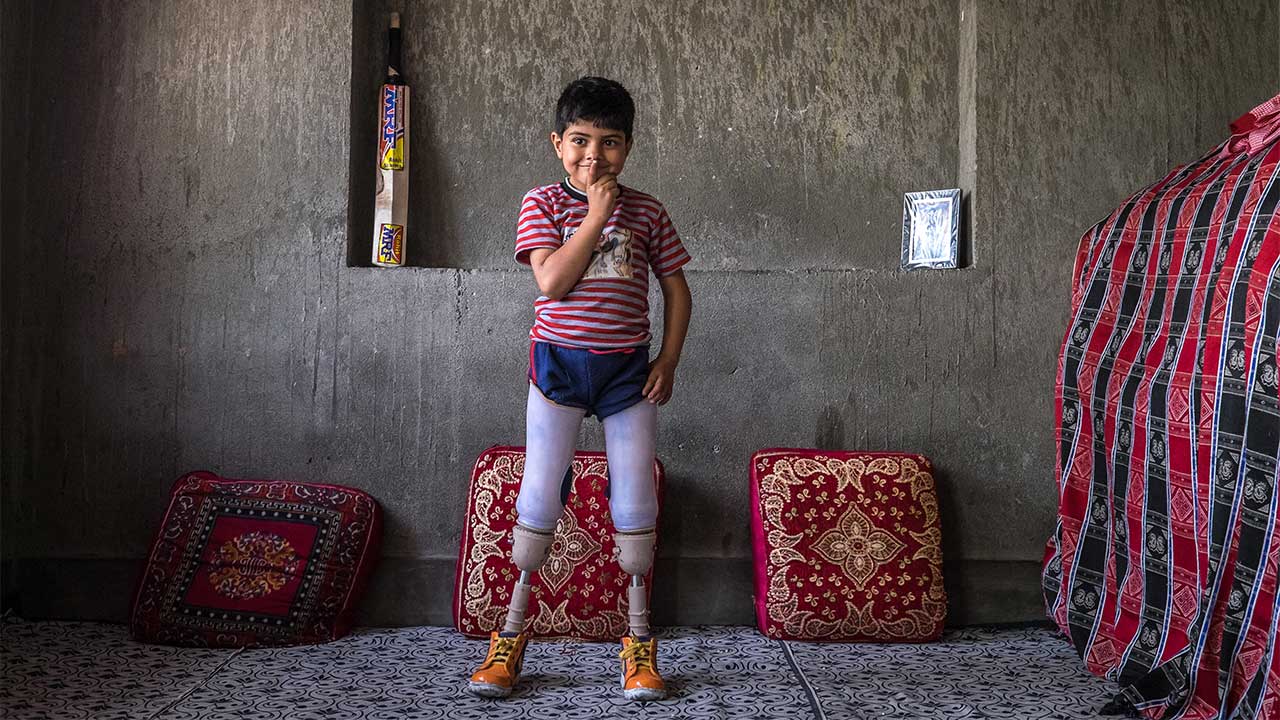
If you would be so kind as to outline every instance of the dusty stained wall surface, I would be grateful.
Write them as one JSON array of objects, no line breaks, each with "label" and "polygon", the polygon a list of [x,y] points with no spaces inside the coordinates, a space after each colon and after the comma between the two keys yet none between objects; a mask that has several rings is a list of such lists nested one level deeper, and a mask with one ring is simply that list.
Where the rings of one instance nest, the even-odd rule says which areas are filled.
[{"label": "dusty stained wall surface", "polygon": [[[8,605],[16,598],[17,586],[13,563],[17,527],[10,516],[15,500],[12,469],[22,467],[28,456],[29,430],[38,396],[20,392],[24,385],[17,380],[31,367],[30,343],[35,333],[18,332],[18,328],[35,324],[7,310],[19,306],[18,285],[6,279],[0,285],[0,325],[0,355],[3,371],[0,375],[0,494],[0,604]],[[0,267],[13,267],[22,260],[12,252],[17,246],[14,240],[23,234],[23,213],[26,195],[26,131],[29,105],[28,74],[22,59],[28,49],[30,2],[15,2],[0,4],[0,241]],[[30,268],[33,277],[41,271],[39,266]]]},{"label": "dusty stained wall surface", "polygon": [[[27,444],[22,463],[6,453],[5,536],[16,525],[30,614],[90,615],[87,603],[59,595],[72,568],[126,577],[145,551],[172,479],[202,466],[230,476],[308,478],[369,488],[387,508],[385,560],[366,622],[444,622],[470,464],[486,445],[522,441],[524,364],[533,282],[508,259],[515,204],[527,187],[554,179],[558,169],[546,141],[552,100],[565,80],[590,72],[623,78],[640,103],[636,150],[623,180],[665,199],[696,259],[689,271],[696,309],[675,400],[663,412],[660,449],[670,476],[662,546],[681,600],[662,609],[664,622],[750,622],[747,457],[766,445],[923,451],[938,463],[954,621],[1021,620],[1040,616],[1034,572],[1054,514],[1052,416],[1053,361],[1067,311],[1067,278],[1078,235],[1126,194],[1218,140],[1229,119],[1271,94],[1276,82],[1276,8],[1263,1],[1114,8],[1112,3],[790,3],[412,2],[403,7],[414,87],[414,253],[441,268],[388,271],[346,267],[349,140],[370,118],[349,115],[351,88],[377,83],[379,6],[327,1],[249,4],[39,3],[31,26],[47,28],[32,45],[32,67],[66,67],[65,81],[32,93],[26,233],[5,240],[5,257],[54,252],[42,270],[4,264],[6,328],[21,319],[16,345],[5,338],[6,390],[21,347],[40,349],[36,381],[18,389],[41,408],[28,435],[14,431],[15,407],[6,399],[4,447]],[[902,191],[955,185],[958,176],[973,178],[975,267],[960,272],[902,273],[897,267]],[[977,95],[960,92],[957,67],[970,46]],[[986,578],[1019,578],[1017,593],[990,593]],[[960,147],[963,112],[976,118],[969,148]],[[594,421],[583,426],[583,447],[603,444]],[[976,172],[961,173],[960,156],[976,158]]]},{"label": "dusty stained wall surface", "polygon": [[[342,193],[346,163],[346,105],[348,62],[341,51],[349,42],[350,7],[335,3],[60,3],[34,3],[29,67],[59,69],[58,82],[32,84],[25,235],[6,241],[6,252],[32,262],[4,263],[5,287],[21,295],[22,306],[5,308],[6,316],[28,320],[21,331],[40,342],[36,375],[20,379],[43,401],[30,440],[28,464],[4,468],[17,487],[12,517],[21,525],[19,553],[32,558],[141,558],[178,469],[209,467],[262,475],[306,476],[306,460],[328,435],[329,396],[311,390],[322,370],[325,390],[332,387],[334,309],[345,203]],[[6,343],[6,379],[15,358]],[[324,332],[324,356],[316,349],[318,332]]]},{"label": "dusty stained wall surface", "polygon": [[1013,512],[1020,517],[999,556],[1031,556],[1032,526],[1041,526],[1057,505],[1054,484],[1035,480],[1053,461],[1051,384],[1068,308],[1069,278],[1079,235],[1136,190],[1164,176],[1174,165],[1192,161],[1227,136],[1229,121],[1280,91],[1275,60],[1277,9],[1274,3],[1235,1],[1209,4],[1179,0],[1144,6],[1095,0],[1066,3],[981,3],[978,15],[978,175],[974,206],[980,237],[976,251],[992,283],[986,302],[994,330],[988,383],[993,390],[992,467],[1005,494],[994,506],[996,513]]},{"label": "dusty stained wall surface", "polygon": [[[622,80],[637,100],[635,144],[623,181],[663,198],[686,236],[696,238],[699,269],[889,267],[894,263],[903,188],[949,187],[956,175],[956,3],[952,0],[917,0],[910,3],[734,0],[621,3],[604,1],[515,3],[428,1],[382,3],[356,20],[357,93],[373,99],[385,57],[385,18],[391,7],[401,8],[406,29],[404,61],[414,94],[411,131],[415,142],[409,251],[413,264],[470,268],[510,268],[512,205],[533,184],[553,180],[558,169],[549,142],[555,101],[565,82],[589,73]],[[371,101],[353,120],[372,156],[376,109]]]}]

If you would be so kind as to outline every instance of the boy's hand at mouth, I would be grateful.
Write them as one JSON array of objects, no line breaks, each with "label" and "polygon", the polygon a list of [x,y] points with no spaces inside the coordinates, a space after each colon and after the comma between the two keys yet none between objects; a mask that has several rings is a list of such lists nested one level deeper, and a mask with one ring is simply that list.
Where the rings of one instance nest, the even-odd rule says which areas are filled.
[{"label": "boy's hand at mouth", "polygon": [[589,214],[593,214],[602,219],[607,220],[611,215],[618,196],[618,185],[614,174],[601,172],[597,166],[592,166],[588,171],[588,185],[586,189],[588,198]]}]

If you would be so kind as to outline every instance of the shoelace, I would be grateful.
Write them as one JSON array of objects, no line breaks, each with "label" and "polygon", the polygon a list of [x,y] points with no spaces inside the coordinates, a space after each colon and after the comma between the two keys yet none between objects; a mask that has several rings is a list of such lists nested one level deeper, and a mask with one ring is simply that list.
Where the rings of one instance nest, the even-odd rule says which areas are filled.
[{"label": "shoelace", "polygon": [[515,649],[518,638],[512,638],[498,637],[490,659],[486,664],[486,667],[501,663],[505,663]]},{"label": "shoelace", "polygon": [[652,642],[633,642],[619,653],[619,657],[624,660],[633,660],[637,668],[653,669]]}]

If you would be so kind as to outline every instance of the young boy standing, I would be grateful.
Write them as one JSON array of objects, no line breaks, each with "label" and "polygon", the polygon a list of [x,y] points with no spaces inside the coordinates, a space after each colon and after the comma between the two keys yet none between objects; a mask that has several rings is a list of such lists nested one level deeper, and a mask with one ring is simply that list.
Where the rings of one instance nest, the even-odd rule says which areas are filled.
[{"label": "young boy standing", "polygon": [[[622,687],[628,700],[656,700],[666,695],[656,662],[656,644],[648,624],[648,600],[643,578],[652,565],[656,535],[657,504],[653,478],[657,406],[668,402],[691,311],[691,296],[681,268],[690,260],[663,205],[654,197],[617,183],[632,146],[634,102],[618,82],[587,76],[569,84],[559,98],[551,141],[567,176],[560,182],[535,188],[524,196],[517,225],[516,261],[530,265],[542,296],[537,299],[531,337],[525,469],[517,502],[518,521],[513,530],[513,560],[522,573],[514,588],[503,632],[492,633],[487,658],[471,677],[470,690],[485,697],[507,697],[520,675],[528,634],[524,629],[532,575],[545,563],[568,488],[566,484],[581,420],[594,413],[604,426],[610,481],[610,507],[621,568],[629,574],[629,634],[622,639]],[[649,361],[648,273],[658,277],[664,303],[664,331],[661,352]]]}]

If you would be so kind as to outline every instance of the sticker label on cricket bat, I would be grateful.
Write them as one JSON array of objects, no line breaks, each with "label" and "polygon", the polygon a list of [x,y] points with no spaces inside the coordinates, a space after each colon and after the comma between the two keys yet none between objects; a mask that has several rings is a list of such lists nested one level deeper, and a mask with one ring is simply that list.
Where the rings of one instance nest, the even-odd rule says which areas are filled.
[{"label": "sticker label on cricket bat", "polygon": [[404,226],[396,224],[381,224],[380,228],[376,264],[403,265],[403,248]]},{"label": "sticker label on cricket bat", "polygon": [[404,169],[404,105],[407,93],[400,91],[400,86],[387,84],[382,86],[382,109],[380,123],[379,148],[379,161],[381,169],[397,171]]}]

